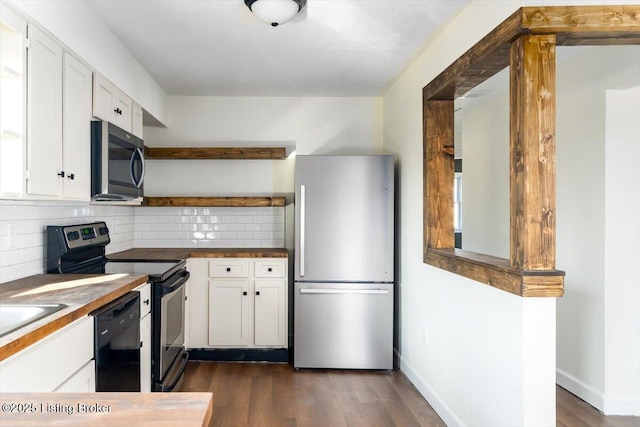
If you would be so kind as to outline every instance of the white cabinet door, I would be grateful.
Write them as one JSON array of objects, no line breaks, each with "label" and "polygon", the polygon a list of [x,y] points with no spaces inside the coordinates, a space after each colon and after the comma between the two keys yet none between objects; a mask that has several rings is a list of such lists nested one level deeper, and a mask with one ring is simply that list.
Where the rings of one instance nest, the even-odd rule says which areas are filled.
[{"label": "white cabinet door", "polygon": [[151,322],[152,318],[151,313],[151,287],[150,283],[145,283],[133,289],[140,293],[140,340],[141,344],[140,355],[140,392],[151,392],[151,365],[152,361],[151,357],[152,339]]},{"label": "white cabinet door", "polygon": [[140,338],[141,342],[140,357],[140,392],[151,392],[151,348],[152,344],[151,342],[152,338],[151,333],[151,314],[146,314],[140,321]]},{"label": "white cabinet door", "polygon": [[254,313],[254,344],[257,346],[287,346],[287,297],[286,293],[287,285],[285,280],[275,280],[255,280]]},{"label": "white cabinet door", "polygon": [[90,128],[92,105],[92,75],[90,69],[68,54],[64,53],[63,91],[63,141],[62,164],[65,174],[63,188],[63,196],[67,199],[90,200],[90,193],[91,171],[90,165],[91,157],[91,145]]},{"label": "white cabinet door", "polygon": [[185,346],[188,348],[201,348],[208,347],[209,336],[208,333],[209,329],[208,324],[209,315],[208,280],[208,261],[205,259],[189,258],[187,261],[187,268],[190,273],[190,277],[186,285],[186,295],[187,299],[185,303],[185,337],[186,335]]},{"label": "white cabinet door", "polygon": [[209,280],[209,345],[225,345],[241,346],[250,345],[252,341],[249,328],[250,312],[249,295],[250,291],[249,280]]},{"label": "white cabinet door", "polygon": [[94,319],[90,317],[84,317],[30,346],[0,363],[0,392],[52,392],[76,373],[93,358],[94,350],[93,342],[94,330]]},{"label": "white cabinet door", "polygon": [[101,74],[93,72],[93,116],[112,123],[126,131],[131,133],[132,123],[132,100]]},{"label": "white cabinet door", "polygon": [[60,386],[54,390],[54,392],[61,393],[91,393],[95,392],[95,361],[91,360]]},{"label": "white cabinet door", "polygon": [[26,89],[26,43],[27,25],[25,21],[7,7],[4,3],[0,3],[0,152],[0,197],[23,197],[25,183],[24,179],[25,165],[24,151],[25,147]]},{"label": "white cabinet door", "polygon": [[112,122],[117,126],[123,129],[128,132],[131,132],[132,126],[132,103],[131,99],[122,92],[120,90],[116,91],[116,95],[114,106],[114,114]]},{"label": "white cabinet door", "polygon": [[142,109],[140,105],[134,102],[133,101],[131,105],[132,111],[132,118],[131,133],[143,140],[143,114]]},{"label": "white cabinet door", "polygon": [[27,181],[27,193],[31,195],[46,196],[57,196],[61,194],[63,178],[62,161],[62,49],[56,42],[34,26],[30,25],[28,29],[29,37],[29,47],[27,52],[28,74],[28,96]]}]

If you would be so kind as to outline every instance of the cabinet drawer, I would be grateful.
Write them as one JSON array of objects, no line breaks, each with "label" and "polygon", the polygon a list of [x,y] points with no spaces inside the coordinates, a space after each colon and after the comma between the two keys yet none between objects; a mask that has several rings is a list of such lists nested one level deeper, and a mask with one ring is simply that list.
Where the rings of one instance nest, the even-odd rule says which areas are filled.
[{"label": "cabinet drawer", "polygon": [[283,260],[255,260],[255,277],[260,278],[271,277],[275,277],[282,278],[286,276],[286,262]]},{"label": "cabinet drawer", "polygon": [[244,278],[249,277],[249,261],[241,260],[214,260],[209,262],[209,277],[226,278]]}]

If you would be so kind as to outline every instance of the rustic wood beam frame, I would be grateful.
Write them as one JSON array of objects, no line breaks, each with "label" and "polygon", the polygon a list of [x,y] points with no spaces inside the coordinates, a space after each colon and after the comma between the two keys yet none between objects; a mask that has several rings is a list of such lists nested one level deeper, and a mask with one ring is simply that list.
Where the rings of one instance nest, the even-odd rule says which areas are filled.
[{"label": "rustic wood beam frame", "polygon": [[[561,297],[564,292],[564,272],[555,269],[555,228],[556,206],[555,183],[555,127],[556,123],[555,46],[590,45],[625,45],[640,44],[640,5],[619,6],[588,6],[524,7],[519,9],[423,88],[424,132],[423,146],[424,198],[424,262],[523,297]],[[510,72],[510,260],[454,249],[453,214],[454,160],[450,149],[454,140],[454,100],[508,66]]]}]

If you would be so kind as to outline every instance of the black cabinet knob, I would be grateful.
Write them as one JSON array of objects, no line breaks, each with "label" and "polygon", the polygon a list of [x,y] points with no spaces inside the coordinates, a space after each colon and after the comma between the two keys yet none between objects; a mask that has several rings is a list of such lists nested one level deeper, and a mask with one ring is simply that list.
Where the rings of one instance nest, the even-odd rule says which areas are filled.
[{"label": "black cabinet knob", "polygon": [[68,175],[68,178],[72,180],[74,180],[75,176],[72,172],[71,174]]},{"label": "black cabinet knob", "polygon": [[272,272],[273,270],[272,266],[271,268],[270,266],[267,270],[268,272]]},{"label": "black cabinet knob", "polygon": [[63,178],[65,177],[65,173],[64,171],[60,171],[57,175]]},{"label": "black cabinet knob", "polygon": [[227,267],[226,270],[227,272],[231,272],[231,268],[229,267]]},{"label": "black cabinet knob", "polygon": [[243,296],[245,296],[249,294],[245,291],[244,293],[243,291]]},{"label": "black cabinet knob", "polygon": [[150,300],[149,299],[146,299],[142,302],[146,305],[149,305],[150,304]]},{"label": "black cabinet knob", "polygon": [[256,291],[256,295],[259,296],[260,295],[260,291]]}]

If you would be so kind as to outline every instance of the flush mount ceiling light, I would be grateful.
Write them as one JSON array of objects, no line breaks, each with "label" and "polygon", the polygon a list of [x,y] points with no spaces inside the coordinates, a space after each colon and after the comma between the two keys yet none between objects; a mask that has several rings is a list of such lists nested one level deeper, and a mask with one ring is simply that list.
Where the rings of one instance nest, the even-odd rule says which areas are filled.
[{"label": "flush mount ceiling light", "polygon": [[244,0],[245,3],[250,10],[262,21],[269,24],[274,27],[285,23],[294,17],[306,4],[308,0]]}]

